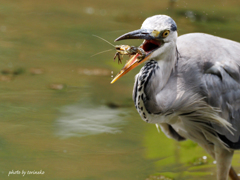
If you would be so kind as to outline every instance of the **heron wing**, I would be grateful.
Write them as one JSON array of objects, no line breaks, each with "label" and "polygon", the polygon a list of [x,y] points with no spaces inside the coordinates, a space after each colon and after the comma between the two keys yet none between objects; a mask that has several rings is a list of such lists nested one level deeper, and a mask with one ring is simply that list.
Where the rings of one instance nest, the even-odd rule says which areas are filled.
[{"label": "heron wing", "polygon": [[219,135],[220,138],[231,148],[236,149],[240,149],[240,44],[236,42],[229,40],[205,34],[197,33],[182,36],[178,39],[178,43],[179,51],[181,56],[185,57],[185,62],[182,62],[182,67],[197,67],[199,71],[195,73],[199,76],[198,87],[198,93],[202,95],[205,99],[208,104],[221,110],[220,115],[225,119],[232,124],[232,126],[235,130],[232,135],[226,128],[213,123],[211,123],[212,125]]},{"label": "heron wing", "polygon": [[229,61],[227,61],[220,64],[219,63],[215,64],[211,67],[203,74],[202,79],[203,86],[205,87],[207,94],[206,99],[207,103],[214,107],[221,109],[220,115],[225,119],[232,124],[232,126],[235,130],[232,134],[225,128],[213,123],[211,124],[218,133],[221,139],[226,143],[232,148],[240,148],[240,138],[239,140],[240,134],[240,94],[239,73],[240,75],[239,68],[240,68],[238,64],[234,62],[232,62],[233,67],[227,65]]}]

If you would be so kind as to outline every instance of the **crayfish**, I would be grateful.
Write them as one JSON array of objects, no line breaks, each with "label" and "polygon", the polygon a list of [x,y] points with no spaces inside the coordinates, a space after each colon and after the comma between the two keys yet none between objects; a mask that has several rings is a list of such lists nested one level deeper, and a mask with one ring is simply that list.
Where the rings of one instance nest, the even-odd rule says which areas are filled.
[{"label": "crayfish", "polygon": [[139,53],[138,60],[142,60],[146,55],[144,50],[141,48],[133,46],[125,45],[116,45],[115,47],[117,52],[116,53],[114,57],[114,61],[115,60],[117,56],[118,58],[118,64],[119,62],[122,63],[122,61],[121,61],[123,57],[123,55],[134,55],[138,53]]}]

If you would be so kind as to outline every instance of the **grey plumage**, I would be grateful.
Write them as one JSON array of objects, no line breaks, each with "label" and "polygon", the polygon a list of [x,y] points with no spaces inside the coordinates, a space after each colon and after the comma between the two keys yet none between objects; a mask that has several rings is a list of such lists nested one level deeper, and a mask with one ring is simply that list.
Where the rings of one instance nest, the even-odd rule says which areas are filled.
[{"label": "grey plumage", "polygon": [[[138,30],[125,34],[116,40],[129,39],[145,39],[144,43],[140,46],[148,53],[148,61],[136,76],[133,91],[133,98],[137,110],[143,120],[149,123],[154,123],[159,125],[164,133],[169,137],[179,141],[188,138],[198,143],[217,160],[217,172],[218,180],[226,180],[231,165],[231,161],[234,149],[240,149],[240,48],[240,44],[236,42],[222,38],[202,33],[194,33],[183,35],[177,38],[177,25],[170,17],[163,15],[156,15],[145,20],[140,30]],[[166,38],[162,34],[169,30],[169,34]],[[160,45],[151,49],[153,43]]]},{"label": "grey plumage", "polygon": [[[230,123],[234,129],[233,133],[232,133],[222,126],[212,123],[212,125],[217,132],[225,136],[229,140],[234,143],[239,141],[240,133],[240,86],[239,82],[240,44],[229,40],[205,34],[190,34],[178,37],[177,46],[183,58],[179,62],[179,69],[184,69],[184,67],[188,67],[183,74],[185,86],[189,86],[189,84],[194,78],[195,87],[195,91],[203,97],[210,106],[220,109],[219,115]],[[186,49],[192,49],[190,51]],[[212,73],[211,69],[214,70]]]}]

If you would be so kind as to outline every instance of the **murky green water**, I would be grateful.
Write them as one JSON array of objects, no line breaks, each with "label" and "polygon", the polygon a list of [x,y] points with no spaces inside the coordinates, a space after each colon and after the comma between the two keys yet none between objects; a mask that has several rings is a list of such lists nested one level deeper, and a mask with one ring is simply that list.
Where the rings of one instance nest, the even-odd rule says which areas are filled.
[{"label": "murky green water", "polygon": [[[177,22],[180,34],[191,32],[204,32],[239,41],[240,20],[239,1],[203,1],[193,2],[189,0],[183,1],[178,0],[171,9],[168,1],[125,1],[96,0],[80,1],[25,1],[2,1],[0,8],[0,102],[0,179],[11,179],[88,180],[148,180],[169,178],[176,179],[215,179],[215,166],[212,158],[207,154],[196,144],[190,141],[179,143],[167,138],[162,132],[158,133],[154,125],[145,123],[141,120],[134,107],[131,97],[134,75],[138,72],[140,67],[129,74],[114,84],[110,86],[111,76],[116,74],[122,66],[113,61],[114,50],[91,57],[95,53],[114,48],[108,44],[92,35],[98,35],[115,44],[114,39],[124,33],[139,28],[142,22],[146,17],[156,14],[167,14],[172,16]],[[233,165],[240,174],[240,155],[237,151],[233,160]],[[141,41],[127,41],[127,44],[139,45]]]}]

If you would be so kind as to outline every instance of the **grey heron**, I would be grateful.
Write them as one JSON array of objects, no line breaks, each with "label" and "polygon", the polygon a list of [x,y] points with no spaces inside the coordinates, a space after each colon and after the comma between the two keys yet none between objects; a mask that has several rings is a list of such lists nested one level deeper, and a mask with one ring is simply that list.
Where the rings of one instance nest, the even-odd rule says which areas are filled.
[{"label": "grey heron", "polygon": [[146,19],[142,24],[141,29],[130,32],[118,37],[115,41],[130,39],[144,39],[143,43],[138,47],[145,51],[145,58],[138,58],[139,54],[135,54],[125,65],[111,83],[117,80],[132,69],[144,62],[146,63],[135,77],[135,81],[133,91],[133,99],[137,110],[141,117],[145,122],[158,124],[167,137],[180,141],[188,139],[196,142],[208,152],[217,162],[217,180],[227,180],[229,174],[232,179],[238,179],[237,175],[231,166],[232,158],[235,150],[240,149],[240,47],[240,43],[230,40],[202,33],[192,33],[183,35],[178,37],[176,23],[171,17],[164,15],[156,15]]}]

